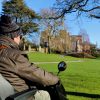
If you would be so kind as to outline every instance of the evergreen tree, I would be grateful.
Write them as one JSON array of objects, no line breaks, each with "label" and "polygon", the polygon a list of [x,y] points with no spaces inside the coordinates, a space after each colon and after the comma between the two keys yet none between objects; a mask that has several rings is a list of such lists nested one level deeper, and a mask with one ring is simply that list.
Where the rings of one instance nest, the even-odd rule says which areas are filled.
[{"label": "evergreen tree", "polygon": [[3,12],[1,13],[6,14],[13,17],[13,18],[16,22],[17,23],[21,26],[23,33],[23,34],[32,33],[38,31],[38,24],[36,22],[37,19],[39,18],[37,14],[32,10],[27,7],[23,0],[8,0],[10,1],[5,1],[3,2],[3,6],[2,10]]}]

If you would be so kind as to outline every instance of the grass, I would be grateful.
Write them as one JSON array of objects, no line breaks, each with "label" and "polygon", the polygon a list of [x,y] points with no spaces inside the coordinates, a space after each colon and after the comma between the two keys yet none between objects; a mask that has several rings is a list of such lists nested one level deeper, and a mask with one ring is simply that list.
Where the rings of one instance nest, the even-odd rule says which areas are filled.
[{"label": "grass", "polygon": [[30,61],[35,62],[58,62],[64,60],[62,61],[66,61],[69,60],[67,61],[76,60],[80,60],[80,58],[71,57],[67,57],[62,55],[52,54],[46,54],[37,52],[33,52],[32,54],[32,52],[28,54],[29,56]]},{"label": "grass", "polygon": [[[87,97],[83,97],[88,95],[92,96],[96,94],[100,94],[100,59],[94,59],[76,58],[68,56],[64,56],[55,54],[48,54],[40,53],[34,52],[36,53],[29,53],[29,58],[31,62],[57,62],[63,61],[62,60],[67,62],[68,66],[67,70],[66,70],[63,72],[59,74],[60,79],[61,79],[64,86],[66,90],[66,92],[67,90],[69,94],[68,96],[69,100],[100,100],[100,98],[95,98]],[[40,63],[40,64],[38,63],[38,67],[39,66],[50,72],[52,72],[56,74],[57,74],[57,63]],[[71,95],[72,92],[74,92],[74,94],[82,94],[82,96],[79,96]],[[74,62],[72,61],[77,61],[75,62]],[[80,62],[76,62],[78,61]]]}]

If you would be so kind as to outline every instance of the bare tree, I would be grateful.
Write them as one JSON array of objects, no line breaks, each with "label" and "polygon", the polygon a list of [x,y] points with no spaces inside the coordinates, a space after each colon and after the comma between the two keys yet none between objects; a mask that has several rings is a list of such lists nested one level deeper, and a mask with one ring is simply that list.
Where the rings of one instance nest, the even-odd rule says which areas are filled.
[{"label": "bare tree", "polygon": [[90,44],[90,41],[89,36],[86,30],[85,29],[81,29],[79,35],[83,36],[82,37],[82,42],[85,43],[83,42]]},{"label": "bare tree", "polygon": [[82,29],[80,30],[80,34],[82,37],[82,41],[83,49],[83,53],[84,53],[87,52],[85,53],[90,53],[90,41],[89,36],[86,31],[87,30]]},{"label": "bare tree", "polygon": [[41,18],[41,24],[40,24],[44,30],[46,30],[47,39],[49,39],[45,42],[48,42],[48,51],[50,54],[50,46],[51,42],[50,44],[51,40],[50,42],[52,36],[53,36],[58,34],[58,30],[61,28],[62,24],[62,20],[60,19],[55,20],[53,19],[48,19],[52,16],[56,17],[55,16],[55,11],[50,9],[42,9],[40,14]]},{"label": "bare tree", "polygon": [[66,16],[64,15],[66,14],[76,12],[78,16],[84,13],[88,15],[88,16],[93,18],[100,19],[100,0],[56,0],[56,2],[53,8],[54,9],[56,10],[56,15],[55,19],[58,18]]}]

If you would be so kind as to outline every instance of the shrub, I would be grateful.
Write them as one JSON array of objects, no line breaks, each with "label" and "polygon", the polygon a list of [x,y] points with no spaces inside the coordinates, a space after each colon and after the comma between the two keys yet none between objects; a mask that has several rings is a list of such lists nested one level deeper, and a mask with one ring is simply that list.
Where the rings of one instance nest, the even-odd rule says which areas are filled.
[{"label": "shrub", "polygon": [[95,58],[95,57],[87,53],[81,52],[82,53],[73,52],[75,53],[71,53],[67,54],[67,55],[75,57],[84,58]]}]

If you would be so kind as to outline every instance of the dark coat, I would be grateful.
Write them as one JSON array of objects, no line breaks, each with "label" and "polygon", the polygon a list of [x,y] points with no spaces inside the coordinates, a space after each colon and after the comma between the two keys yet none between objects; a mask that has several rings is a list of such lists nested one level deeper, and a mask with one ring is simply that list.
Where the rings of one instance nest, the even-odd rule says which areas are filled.
[{"label": "dark coat", "polygon": [[11,39],[7,37],[1,37],[0,35],[0,72],[5,78],[6,79],[9,81],[16,91],[22,91],[29,88],[26,82],[26,80],[30,81],[32,84],[36,85],[38,84],[42,86],[48,86],[56,84],[58,81],[59,80],[58,77],[40,68],[35,65],[30,63],[28,59],[25,57],[23,52],[18,49],[18,45]]}]

